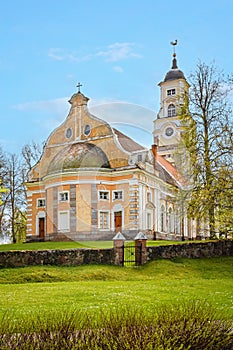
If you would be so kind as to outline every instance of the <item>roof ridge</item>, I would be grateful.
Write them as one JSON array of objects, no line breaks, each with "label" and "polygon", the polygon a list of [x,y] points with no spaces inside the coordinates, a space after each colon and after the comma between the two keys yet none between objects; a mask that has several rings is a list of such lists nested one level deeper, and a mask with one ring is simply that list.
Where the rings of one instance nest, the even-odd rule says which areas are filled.
[{"label": "roof ridge", "polygon": [[185,180],[183,176],[179,173],[178,169],[163,157],[157,154],[156,159],[157,161],[168,174],[180,185],[184,184],[185,182]]},{"label": "roof ridge", "polygon": [[114,133],[117,137],[119,142],[123,148],[127,151],[131,152],[138,151],[147,150],[147,148],[143,146],[134,140],[130,137],[119,130],[115,128],[112,128],[112,129]]}]

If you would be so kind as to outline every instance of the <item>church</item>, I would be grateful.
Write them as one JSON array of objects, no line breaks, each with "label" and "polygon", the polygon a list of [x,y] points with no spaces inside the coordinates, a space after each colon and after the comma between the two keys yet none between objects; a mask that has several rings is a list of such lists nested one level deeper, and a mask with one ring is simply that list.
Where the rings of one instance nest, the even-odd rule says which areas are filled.
[{"label": "church", "polygon": [[119,231],[128,239],[133,239],[139,231],[145,233],[148,239],[195,239],[197,228],[194,221],[187,218],[181,202],[177,200],[180,191],[185,185],[185,181],[177,170],[175,159],[175,154],[180,142],[183,130],[179,117],[179,110],[184,102],[182,98],[184,92],[188,92],[189,85],[182,71],[178,68],[176,55],[174,52],[171,69],[165,74],[164,80],[159,83],[160,93],[160,109],[154,122],[153,133],[153,143],[149,149],[139,144],[134,140],[112,126],[103,119],[98,118],[90,113],[88,107],[89,98],[80,91],[80,83],[77,92],[68,100],[71,106],[68,115],[62,124],[51,133],[47,140],[40,161],[29,171],[27,186],[27,239],[54,240],[111,240]]}]

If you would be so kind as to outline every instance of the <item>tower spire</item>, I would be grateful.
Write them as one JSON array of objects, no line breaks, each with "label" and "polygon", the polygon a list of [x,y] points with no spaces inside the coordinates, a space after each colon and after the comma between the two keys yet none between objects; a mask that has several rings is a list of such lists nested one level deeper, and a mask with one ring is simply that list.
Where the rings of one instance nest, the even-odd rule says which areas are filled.
[{"label": "tower spire", "polygon": [[171,41],[170,43],[173,47],[173,56],[172,65],[172,69],[178,69],[176,57],[176,53],[175,48],[178,42],[177,38],[175,41]]}]

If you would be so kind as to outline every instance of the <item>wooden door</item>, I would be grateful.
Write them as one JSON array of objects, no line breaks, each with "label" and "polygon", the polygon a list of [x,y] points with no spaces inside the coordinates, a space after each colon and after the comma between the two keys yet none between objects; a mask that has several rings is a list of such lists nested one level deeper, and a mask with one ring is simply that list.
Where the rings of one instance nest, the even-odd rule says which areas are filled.
[{"label": "wooden door", "polygon": [[114,212],[114,220],[115,232],[122,232],[122,212],[120,211],[118,212]]},{"label": "wooden door", "polygon": [[44,238],[45,236],[45,218],[39,218],[39,236],[40,238]]}]

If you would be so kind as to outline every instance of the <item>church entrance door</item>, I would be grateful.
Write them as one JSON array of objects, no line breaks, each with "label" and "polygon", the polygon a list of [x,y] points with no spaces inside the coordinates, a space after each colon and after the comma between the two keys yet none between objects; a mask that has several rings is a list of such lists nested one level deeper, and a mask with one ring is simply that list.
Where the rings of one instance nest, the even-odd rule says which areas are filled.
[{"label": "church entrance door", "polygon": [[39,218],[39,238],[45,238],[45,218]]},{"label": "church entrance door", "polygon": [[118,232],[122,232],[122,211],[117,211],[119,212],[114,212],[114,222],[115,230],[116,234]]}]

